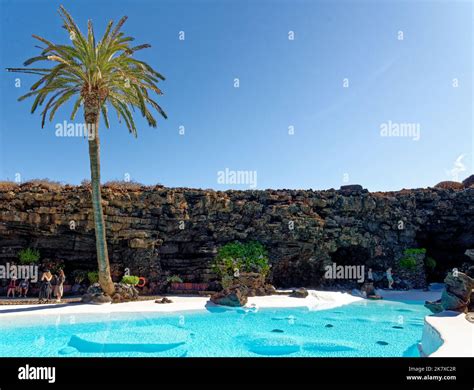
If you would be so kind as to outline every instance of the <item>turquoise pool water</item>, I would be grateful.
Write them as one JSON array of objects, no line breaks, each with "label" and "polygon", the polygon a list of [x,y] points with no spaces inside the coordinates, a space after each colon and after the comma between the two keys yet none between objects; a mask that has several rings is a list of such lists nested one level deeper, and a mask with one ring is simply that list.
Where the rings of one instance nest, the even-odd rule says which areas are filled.
[{"label": "turquoise pool water", "polygon": [[362,301],[332,309],[317,311],[311,311],[306,308],[286,308],[250,310],[211,307],[207,310],[172,313],[139,313],[38,315],[21,317],[0,317],[0,356],[7,357],[120,357],[143,356],[170,357],[288,357],[385,357],[418,356],[416,345],[420,342],[424,316],[430,313],[420,302],[414,303],[379,301]]}]

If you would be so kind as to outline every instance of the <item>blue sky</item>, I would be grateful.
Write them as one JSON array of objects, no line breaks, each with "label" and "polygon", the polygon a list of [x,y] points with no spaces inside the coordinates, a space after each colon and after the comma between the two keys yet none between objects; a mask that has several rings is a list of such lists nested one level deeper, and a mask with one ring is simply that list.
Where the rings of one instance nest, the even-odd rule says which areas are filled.
[{"label": "blue sky", "polygon": [[[60,3],[65,5],[83,31],[89,18],[93,20],[97,37],[101,35],[108,20],[129,16],[123,31],[135,37],[137,43],[150,43],[153,48],[137,53],[137,57],[148,62],[168,78],[160,84],[165,94],[157,99],[169,116],[169,120],[159,120],[158,129],[149,128],[137,115],[138,139],[133,138],[122,124],[112,119],[110,129],[101,128],[102,180],[121,180],[128,174],[131,179],[147,184],[223,189],[248,188],[248,184],[218,183],[218,172],[224,170],[257,172],[257,188],[324,189],[357,182],[372,191],[424,187],[457,177],[461,180],[472,173],[473,139],[473,66],[473,15],[471,2],[441,1],[304,1],[292,0],[214,1],[206,0],[142,1],[0,0],[1,10],[0,43],[0,68],[16,67],[39,52],[31,33],[66,44],[69,40],[56,11]],[[13,180],[18,172],[22,180],[45,178],[68,183],[78,183],[89,177],[87,142],[81,138],[55,136],[55,125],[69,119],[70,109],[64,110],[41,130],[39,114],[30,115],[31,101],[17,102],[17,98],[27,92],[36,77],[3,72],[0,82],[0,180]],[[381,126],[390,122],[397,125],[412,124],[418,128],[420,137],[381,136]],[[185,32],[185,41],[178,40],[180,30]],[[21,88],[14,87],[16,78],[21,78]],[[289,39],[288,31],[294,31],[294,40]],[[179,127],[184,126],[185,134],[180,136]],[[293,126],[295,134],[289,135],[289,126]],[[233,86],[238,77],[239,89]]]}]

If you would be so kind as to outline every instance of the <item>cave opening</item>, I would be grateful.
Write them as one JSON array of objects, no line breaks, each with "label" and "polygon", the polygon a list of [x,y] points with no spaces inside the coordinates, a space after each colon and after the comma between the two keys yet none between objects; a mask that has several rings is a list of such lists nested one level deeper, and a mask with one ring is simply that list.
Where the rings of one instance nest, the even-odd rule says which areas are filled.
[{"label": "cave opening", "polygon": [[332,273],[329,273],[335,278],[327,280],[327,273],[325,276],[325,283],[330,286],[344,286],[347,288],[357,288],[361,282],[364,279],[369,267],[374,267],[370,260],[371,258],[369,249],[363,247],[359,245],[351,245],[338,248],[337,250],[330,255],[333,266],[340,267],[340,266],[357,270],[355,274],[345,275],[342,279]]},{"label": "cave opening", "polygon": [[369,259],[371,258],[369,250],[359,245],[353,245],[349,246],[341,247],[331,254],[331,260],[338,265],[366,265],[370,266],[373,264],[368,264]]},{"label": "cave opening", "polygon": [[416,240],[421,248],[426,248],[426,253],[425,264],[428,264],[427,259],[432,258],[435,262],[434,268],[426,267],[426,275],[428,283],[439,282],[443,282],[447,272],[454,268],[461,269],[467,264],[471,262],[469,257],[464,253],[469,249],[474,248],[474,244],[473,240],[462,233],[450,235],[445,232],[441,234],[423,231],[417,234]]}]

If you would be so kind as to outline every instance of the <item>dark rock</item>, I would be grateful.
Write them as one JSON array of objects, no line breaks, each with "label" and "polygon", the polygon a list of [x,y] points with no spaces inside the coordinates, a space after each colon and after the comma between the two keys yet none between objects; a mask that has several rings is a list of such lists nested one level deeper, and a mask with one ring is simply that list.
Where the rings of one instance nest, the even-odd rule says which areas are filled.
[{"label": "dark rock", "polygon": [[124,302],[133,301],[138,299],[139,294],[135,287],[127,284],[121,283],[115,283],[115,293],[112,297],[113,302],[116,303]]},{"label": "dark rock", "polygon": [[470,263],[464,263],[463,266],[460,267],[460,271],[464,273],[471,278],[473,278],[474,280],[474,265]]},{"label": "dark rock", "polygon": [[120,294],[116,293],[112,295],[112,301],[115,303],[120,303],[122,298]]},{"label": "dark rock", "polygon": [[461,272],[457,272],[455,276],[451,271],[446,277],[444,281],[447,291],[465,301],[469,301],[472,291],[474,287],[474,279],[465,274]]},{"label": "dark rock", "polygon": [[166,304],[174,302],[166,297],[164,297],[161,299],[155,300],[155,303],[162,304]]},{"label": "dark rock", "polygon": [[367,299],[374,300],[382,300],[383,298],[382,296],[378,295],[374,294],[376,295],[369,295],[368,294]]},{"label": "dark rock", "polygon": [[425,301],[425,302],[424,306],[429,309],[432,313],[438,313],[444,310],[441,301],[441,299],[440,299],[436,301]]},{"label": "dark rock", "polygon": [[[404,273],[404,278],[406,278],[407,279],[396,278],[395,281],[394,285],[397,290],[402,290],[404,291],[415,288],[413,282],[412,284],[411,278],[416,275],[416,273],[409,271],[403,270],[405,271],[401,271]],[[424,271],[423,274],[423,280],[425,280],[424,277]]]},{"label": "dark rock", "polygon": [[87,293],[90,294],[101,294],[103,293],[102,288],[101,288],[99,283],[95,283],[91,285],[87,288]]},{"label": "dark rock", "polygon": [[456,271],[458,272],[449,272],[444,281],[446,287],[445,288],[442,293],[441,299],[435,302],[425,302],[425,306],[434,313],[437,313],[443,310],[449,310],[462,312],[466,312],[474,308],[473,300],[474,296],[473,290],[474,288],[474,279],[462,272]]},{"label": "dark rock", "polygon": [[289,294],[290,297],[301,298],[306,298],[308,295],[308,291],[304,288],[300,288],[296,290],[291,291],[293,292]]},{"label": "dark rock", "polygon": [[474,249],[467,249],[464,254],[472,261],[474,261]]},{"label": "dark rock", "polygon": [[[474,247],[472,208],[474,201],[474,188],[459,190],[432,188],[370,193],[358,186],[340,190],[314,191],[310,190],[218,191],[154,186],[117,189],[105,187],[102,194],[104,205],[109,253],[114,281],[120,281],[126,267],[135,275],[144,276],[153,290],[143,292],[159,293],[167,276],[179,275],[185,282],[208,283],[216,279],[212,264],[219,246],[236,240],[245,241],[253,239],[260,241],[268,248],[272,267],[267,279],[276,286],[286,288],[293,286],[348,287],[352,282],[324,278],[324,267],[332,261],[340,263],[345,258],[353,264],[370,264],[374,272],[382,274],[390,265],[395,271],[404,249],[425,246],[437,263],[437,277],[443,277],[448,267],[466,260],[463,251]],[[68,282],[72,283],[70,269],[92,270],[97,267],[94,227],[91,217],[90,186],[63,186],[49,187],[30,183],[24,185],[4,186],[0,187],[0,265],[17,261],[18,250],[32,245],[40,249],[42,258],[64,261]],[[186,221],[186,230],[177,229],[177,221]],[[288,229],[288,221],[295,221],[293,231]],[[70,221],[76,222],[74,232],[69,229]]]},{"label": "dark rock", "polygon": [[376,295],[375,288],[373,282],[365,282],[361,287],[360,291],[366,294],[366,296],[371,296]]},{"label": "dark rock", "polygon": [[233,289],[226,289],[211,296],[211,301],[216,304],[221,305],[234,307],[243,306],[247,303],[247,296],[242,293],[237,287]]},{"label": "dark rock", "polygon": [[220,291],[222,288],[222,286],[220,282],[216,281],[213,281],[209,283],[208,288],[209,291]]},{"label": "dark rock", "polygon": [[88,293],[84,294],[81,300],[82,303],[93,304],[107,304],[112,302],[112,298],[108,296],[101,293]]},{"label": "dark rock", "polygon": [[463,180],[462,184],[463,184],[465,188],[469,188],[474,186],[474,174],[472,175],[471,175],[467,178],[464,180]]},{"label": "dark rock", "polygon": [[235,285],[230,288],[232,289],[239,289],[242,294],[248,297],[254,297],[258,294],[257,293],[256,289],[251,289],[244,286]]},{"label": "dark rock", "polygon": [[427,253],[418,253],[416,254],[411,254],[410,257],[415,263],[414,267],[410,269],[406,269],[397,264],[394,270],[396,283],[395,284],[396,288],[401,290],[418,289],[423,289],[427,287],[425,268],[424,261]]},{"label": "dark rock", "polygon": [[260,287],[255,290],[255,295],[253,296],[264,296],[268,295],[266,289],[264,287]]},{"label": "dark rock", "polygon": [[265,276],[258,273],[245,273],[241,272],[236,282],[239,286],[241,286],[254,290],[264,287],[265,283]]},{"label": "dark rock", "polygon": [[444,290],[442,294],[441,300],[441,304],[444,309],[444,310],[448,310],[466,312],[467,310],[468,305],[468,301],[462,299],[446,290]]},{"label": "dark rock", "polygon": [[277,293],[277,292],[274,286],[270,284],[265,284],[264,288],[265,290],[265,295],[273,295]]},{"label": "dark rock", "polygon": [[[276,292],[275,288],[271,285],[265,283],[265,276],[258,273],[242,273],[238,277],[234,278],[232,285],[220,293],[214,294],[210,300],[214,299],[225,302],[230,302],[229,306],[243,306],[237,302],[242,302],[247,300],[247,297],[261,296],[270,295]],[[225,303],[219,303],[221,304],[228,305]],[[238,291],[238,294],[235,292]]]},{"label": "dark rock", "polygon": [[117,303],[130,301],[138,299],[138,292],[133,286],[122,283],[114,283],[115,287],[115,293],[110,297],[104,294],[98,282],[88,287],[86,294],[83,296],[81,301],[84,303],[111,303],[109,302]]},{"label": "dark rock", "polygon": [[340,187],[340,191],[345,192],[359,192],[363,191],[363,187],[361,185],[355,184],[353,185],[344,185]]},{"label": "dark rock", "polygon": [[443,189],[448,189],[457,190],[464,189],[464,185],[462,183],[453,181],[443,181],[437,184],[436,184],[434,188]]}]

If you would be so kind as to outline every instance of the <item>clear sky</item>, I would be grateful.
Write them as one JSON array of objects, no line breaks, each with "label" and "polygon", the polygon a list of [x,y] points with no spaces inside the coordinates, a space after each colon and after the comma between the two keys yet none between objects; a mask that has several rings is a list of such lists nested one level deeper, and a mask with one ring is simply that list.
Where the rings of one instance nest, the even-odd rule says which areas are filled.
[{"label": "clear sky", "polygon": [[[168,120],[159,119],[158,129],[151,128],[137,115],[138,139],[132,138],[124,125],[112,119],[110,129],[101,129],[102,181],[128,178],[142,183],[217,189],[248,188],[249,184],[219,183],[219,171],[256,171],[258,189],[273,188],[324,189],[357,182],[372,191],[431,186],[442,180],[463,179],[473,172],[473,5],[467,1],[403,1],[193,0],[153,1],[1,0],[0,67],[19,67],[27,59],[39,53],[31,33],[65,44],[70,41],[55,10],[63,3],[84,32],[88,18],[93,20],[97,37],[101,35],[108,20],[129,16],[123,31],[135,37],[137,43],[150,43],[153,48],[137,52],[137,57],[148,62],[168,79],[160,85],[165,95],[157,99],[169,116]],[[26,92],[37,77],[3,72],[0,81],[0,180],[14,180],[18,172],[24,182],[35,177],[76,184],[89,177],[87,141],[81,137],[56,137],[55,125],[69,119],[70,106],[42,129],[39,113],[30,115],[31,100],[16,102],[17,98]],[[411,130],[408,136],[396,136],[396,126]],[[388,126],[390,136],[382,136],[381,129]],[[185,32],[185,40],[179,40],[180,31]],[[14,84],[17,78],[22,82],[19,88]]]}]

